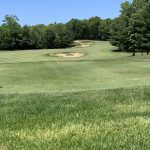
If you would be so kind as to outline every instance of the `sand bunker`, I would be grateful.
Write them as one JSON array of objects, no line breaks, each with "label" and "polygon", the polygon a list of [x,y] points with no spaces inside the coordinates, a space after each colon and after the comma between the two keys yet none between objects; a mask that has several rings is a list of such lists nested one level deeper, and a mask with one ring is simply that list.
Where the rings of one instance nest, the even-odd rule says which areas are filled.
[{"label": "sand bunker", "polygon": [[51,56],[61,57],[68,58],[76,58],[84,56],[84,53],[74,52],[65,52],[61,53],[57,53],[49,54]]},{"label": "sand bunker", "polygon": [[89,47],[94,43],[81,43],[81,48]]},{"label": "sand bunker", "polygon": [[74,42],[77,48],[84,48],[89,47],[94,44],[91,42],[89,42],[77,40],[75,41]]},{"label": "sand bunker", "polygon": [[73,42],[77,43],[81,43],[81,41],[80,40],[76,40]]},{"label": "sand bunker", "polygon": [[81,48],[89,47],[91,45],[87,44],[83,44],[82,43]]}]

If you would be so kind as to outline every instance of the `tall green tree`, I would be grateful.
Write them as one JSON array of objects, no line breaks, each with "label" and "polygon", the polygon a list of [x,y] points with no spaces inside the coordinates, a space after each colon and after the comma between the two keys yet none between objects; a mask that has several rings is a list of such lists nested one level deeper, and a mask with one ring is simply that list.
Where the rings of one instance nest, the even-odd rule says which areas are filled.
[{"label": "tall green tree", "polygon": [[19,23],[19,18],[18,20],[17,16],[9,15],[11,16],[7,15],[6,15],[4,20],[3,21],[2,28],[3,26],[4,32],[2,34],[5,38],[3,42],[1,38],[1,40],[3,44],[5,40],[6,45],[2,48],[5,49],[11,49],[9,50],[19,49],[21,46],[21,27]]},{"label": "tall green tree", "polygon": [[128,41],[129,21],[130,17],[132,14],[131,4],[128,2],[126,2],[121,5],[122,11],[121,9],[121,14],[118,18],[114,19],[111,25],[111,40],[110,40],[112,45],[119,47],[120,50],[125,51],[129,51],[129,41]]},{"label": "tall green tree", "polygon": [[71,31],[75,40],[80,39],[82,39],[82,24],[80,20],[76,19],[71,19],[73,20],[70,20],[67,24],[68,29]]},{"label": "tall green tree", "polygon": [[105,41],[110,39],[110,35],[111,27],[112,20],[110,19],[105,19],[107,20],[103,20],[100,22],[99,29],[99,35],[98,35],[100,40],[105,40]]},{"label": "tall green tree", "polygon": [[27,25],[25,25],[24,27],[23,25],[22,32],[22,38],[21,45],[22,49],[29,49],[33,48],[33,44],[32,37],[31,27]]},{"label": "tall green tree", "polygon": [[[111,44],[119,47],[119,49],[126,51],[132,51],[134,56],[136,51],[142,51],[147,48],[148,49],[149,42],[148,41],[149,30],[147,26],[149,24],[145,22],[145,20],[146,16],[142,15],[143,11],[143,7],[144,9],[146,5],[148,9],[150,8],[147,4],[149,3],[149,0],[133,0],[133,2],[132,3],[126,2],[121,5],[122,9],[121,10],[121,15],[113,21],[112,25],[111,26]],[[146,11],[145,14],[147,14]]]},{"label": "tall green tree", "polygon": [[91,39],[96,40],[100,39],[99,36],[99,28],[101,20],[99,17],[93,17],[88,20],[89,30],[90,36],[89,34],[90,38]]},{"label": "tall green tree", "polygon": [[55,48],[55,43],[56,35],[54,31],[50,28],[47,28],[45,38],[46,44],[46,48],[50,49],[51,48]]},{"label": "tall green tree", "polygon": [[71,44],[73,42],[74,36],[73,38],[73,33],[69,30],[65,24],[55,24],[53,27],[54,31],[56,35],[55,38],[55,42],[54,40],[55,44],[55,47],[58,48],[64,48]]},{"label": "tall green tree", "polygon": [[46,36],[45,38],[46,34],[46,29],[45,25],[41,25],[43,24],[40,25],[32,26],[31,30],[32,42],[32,46],[34,49],[38,49],[45,48],[46,42],[45,44],[46,41],[45,40]]},{"label": "tall green tree", "polygon": [[86,20],[81,20],[81,30],[82,28],[81,35],[81,39],[89,39],[90,33],[88,24],[88,20],[84,19]]},{"label": "tall green tree", "polygon": [[134,56],[136,51],[141,51],[143,54],[143,51],[146,51],[148,55],[149,54],[150,44],[150,8],[149,10],[150,6],[150,3],[148,2],[141,10],[132,15],[132,17],[130,19],[129,33],[130,37],[129,36],[130,44],[130,49],[133,50],[133,54]]},{"label": "tall green tree", "polygon": [[11,37],[10,32],[8,28],[4,26],[0,26],[0,50],[9,50],[9,49],[11,46],[10,42],[11,44]]}]

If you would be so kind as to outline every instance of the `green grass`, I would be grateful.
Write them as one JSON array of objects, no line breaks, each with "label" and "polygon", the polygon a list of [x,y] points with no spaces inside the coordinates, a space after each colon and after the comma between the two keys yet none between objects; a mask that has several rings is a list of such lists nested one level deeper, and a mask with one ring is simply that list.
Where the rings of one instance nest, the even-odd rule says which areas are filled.
[{"label": "green grass", "polygon": [[26,149],[24,150],[39,149],[44,150],[51,149],[63,149],[67,150],[74,149],[81,149],[88,150],[86,149],[118,150],[122,149],[129,150],[146,150],[150,149],[149,136],[150,138],[150,105],[149,101],[150,95],[150,90],[149,86],[144,88],[120,89],[100,91],[93,91],[57,94],[25,94],[1,94],[0,97],[1,101],[0,102],[1,109],[0,118],[0,142],[6,149],[15,150]]},{"label": "green grass", "polygon": [[[73,48],[54,50],[42,50],[6,52],[0,52],[0,86],[4,88],[0,88],[0,93],[19,93],[48,92],[61,92],[90,90],[101,89],[107,89],[125,87],[137,86],[150,85],[150,71],[149,67],[150,65],[150,61],[149,56],[147,57],[143,56],[131,57],[129,53],[113,52],[116,48],[111,46],[108,42],[95,42],[91,47],[85,48]],[[77,58],[60,58],[47,56],[46,54],[57,52],[67,51],[82,52],[87,54],[83,57]]]},{"label": "green grass", "polygon": [[[117,150],[146,150],[150,149],[149,139],[150,135],[150,57],[145,55],[140,57],[139,53],[136,57],[131,57],[131,53],[115,52],[116,47],[111,46],[108,42],[88,41],[82,41],[75,47],[65,49],[49,50],[32,50],[8,52],[0,51],[0,150],[44,150],[51,149],[58,150],[63,149],[68,150],[72,149]],[[76,58],[65,58],[51,57],[46,54],[58,52],[78,52],[85,53],[84,57]],[[85,43],[91,43],[90,47],[82,48],[79,46]]]}]

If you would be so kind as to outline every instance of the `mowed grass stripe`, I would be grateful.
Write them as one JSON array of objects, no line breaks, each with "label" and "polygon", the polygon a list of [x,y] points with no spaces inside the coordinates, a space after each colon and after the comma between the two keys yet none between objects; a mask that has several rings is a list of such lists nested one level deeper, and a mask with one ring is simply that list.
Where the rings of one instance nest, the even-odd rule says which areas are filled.
[{"label": "mowed grass stripe", "polygon": [[150,76],[149,61],[145,61],[141,60],[138,61],[134,60],[128,60],[124,60],[94,61],[87,61],[77,62],[79,61],[71,62],[44,62],[28,63],[6,64],[0,65],[0,71],[1,69],[0,78],[0,84],[3,88],[0,89],[0,93],[22,93],[53,92],[61,91],[63,92],[72,91],[76,91],[104,89],[110,89],[112,88],[137,86],[150,85]]}]

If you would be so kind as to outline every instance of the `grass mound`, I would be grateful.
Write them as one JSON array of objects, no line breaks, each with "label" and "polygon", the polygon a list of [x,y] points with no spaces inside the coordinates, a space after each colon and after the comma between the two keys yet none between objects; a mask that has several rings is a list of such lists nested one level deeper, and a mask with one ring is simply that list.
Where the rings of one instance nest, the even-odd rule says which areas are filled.
[{"label": "grass mound", "polygon": [[24,149],[28,150],[35,149],[39,149],[43,150],[50,149],[69,149],[102,149],[106,150],[135,149],[145,150],[150,149],[149,139],[150,135],[150,87],[142,87],[144,88],[121,89],[97,91],[93,91],[70,93],[65,93],[51,94],[47,93],[39,94],[38,93],[32,94],[0,94],[0,145],[7,149],[16,150]]}]

